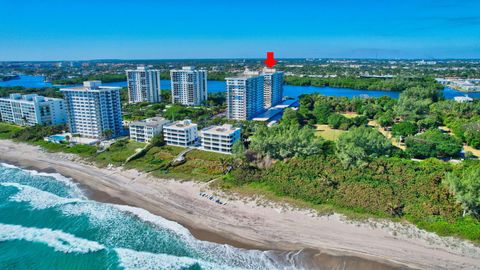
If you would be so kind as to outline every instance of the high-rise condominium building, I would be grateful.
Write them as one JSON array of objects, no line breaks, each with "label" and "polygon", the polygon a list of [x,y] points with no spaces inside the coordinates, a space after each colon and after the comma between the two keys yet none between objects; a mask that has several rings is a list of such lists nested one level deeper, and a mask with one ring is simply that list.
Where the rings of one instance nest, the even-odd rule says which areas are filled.
[{"label": "high-rise condominium building", "polygon": [[66,123],[66,113],[64,101],[63,99],[45,97],[34,94],[25,95],[17,94],[10,94],[9,98],[0,98],[0,112],[1,120],[19,125],[29,126],[38,125],[57,125]]},{"label": "high-rise condominium building", "polygon": [[151,69],[141,66],[134,70],[126,70],[127,78],[129,103],[146,102],[156,103],[161,101],[160,71],[161,70]]},{"label": "high-rise condominium building", "polygon": [[227,111],[227,116],[229,119],[244,120],[249,120],[253,118],[258,114],[264,111],[264,77],[257,72],[245,72],[242,76],[236,77],[226,78],[226,89]]},{"label": "high-rise condominium building", "polygon": [[274,69],[265,68],[262,74],[264,77],[264,108],[267,109],[278,104],[282,102],[283,96],[283,86],[284,82],[283,77],[283,72],[278,72]]},{"label": "high-rise condominium building", "polygon": [[172,103],[177,103],[182,104],[188,106],[196,106],[203,105],[207,98],[207,70],[197,70],[193,67],[184,67],[180,70],[171,70],[171,85]]},{"label": "high-rise condominium building", "polygon": [[71,133],[78,134],[84,137],[93,138],[101,138],[109,136],[117,136],[121,134],[122,130],[122,120],[120,94],[120,87],[109,87],[101,86],[101,81],[85,81],[83,87],[65,88],[61,89],[65,97],[65,103],[67,110],[69,128]]}]

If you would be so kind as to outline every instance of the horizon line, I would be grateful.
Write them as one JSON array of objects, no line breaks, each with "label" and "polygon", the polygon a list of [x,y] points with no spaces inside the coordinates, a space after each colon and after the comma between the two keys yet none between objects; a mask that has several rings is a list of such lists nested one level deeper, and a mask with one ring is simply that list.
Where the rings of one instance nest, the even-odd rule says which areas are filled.
[{"label": "horizon line", "polygon": [[[229,60],[236,61],[240,60],[257,61],[262,61],[266,58],[247,58],[235,57],[233,58],[140,58],[136,59],[122,58],[109,58],[101,59],[103,58],[94,59],[60,60],[62,59],[46,60],[0,60],[0,63],[19,62],[93,62],[104,61],[108,62],[121,61],[183,61],[218,60]],[[459,60],[480,61],[480,58],[430,58],[386,58],[364,57],[286,57],[282,58],[275,58],[280,61],[285,60],[310,60],[308,59],[317,60],[375,60],[379,61],[386,60],[401,60],[406,61],[424,60],[433,61],[450,61]]]}]

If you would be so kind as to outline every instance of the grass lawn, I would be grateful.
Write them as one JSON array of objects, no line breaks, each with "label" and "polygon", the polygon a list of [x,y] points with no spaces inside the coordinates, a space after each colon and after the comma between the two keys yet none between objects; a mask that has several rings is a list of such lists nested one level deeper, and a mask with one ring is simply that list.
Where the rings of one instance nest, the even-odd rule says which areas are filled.
[{"label": "grass lawn", "polygon": [[69,146],[66,144],[55,143],[49,142],[43,140],[39,140],[32,143],[35,145],[37,145],[50,152],[62,152],[76,154],[84,158],[90,159],[94,158],[97,151],[97,147],[89,145],[84,145],[78,144],[71,146]]},{"label": "grass lawn", "polygon": [[222,165],[222,160],[230,157],[231,156],[217,153],[198,150],[193,150],[186,154],[186,162],[177,166],[169,168],[167,175],[174,178],[185,179],[197,180],[202,181],[208,181],[216,178],[223,175],[224,169]]},{"label": "grass lawn", "polygon": [[131,161],[124,166],[130,168],[134,168],[142,171],[149,172],[155,171],[159,170],[163,168],[181,152],[184,148],[172,146],[165,146],[161,147],[153,147],[142,157]]},{"label": "grass lawn", "polygon": [[133,160],[126,164],[125,167],[132,168],[147,172],[151,172],[154,176],[161,178],[171,178],[187,180],[209,181],[223,175],[224,169],[222,165],[222,160],[231,156],[222,154],[197,150],[193,150],[186,154],[186,161],[183,163],[176,166],[170,167],[167,166],[177,155],[186,148],[171,146],[163,146],[161,147],[154,147],[147,152],[143,157]]},{"label": "grass lawn", "polygon": [[41,147],[49,152],[61,152],[66,151],[67,147],[67,145],[56,143],[49,142],[42,140],[40,140],[33,143],[33,144],[41,146]]},{"label": "grass lawn", "polygon": [[22,129],[23,129],[23,127],[3,122],[1,122],[0,125],[0,139],[10,139],[13,134],[18,131]]},{"label": "grass lawn", "polygon": [[134,154],[137,151],[145,146],[146,144],[133,141],[129,141],[128,139],[121,139],[114,143],[108,148],[104,151],[99,154],[95,157],[95,161],[100,165],[105,166],[109,164],[117,165],[118,166],[123,164],[127,158]]},{"label": "grass lawn", "polygon": [[337,140],[340,135],[347,131],[335,129],[330,128],[328,125],[316,125],[316,135],[319,136],[320,136],[327,140],[333,141]]}]

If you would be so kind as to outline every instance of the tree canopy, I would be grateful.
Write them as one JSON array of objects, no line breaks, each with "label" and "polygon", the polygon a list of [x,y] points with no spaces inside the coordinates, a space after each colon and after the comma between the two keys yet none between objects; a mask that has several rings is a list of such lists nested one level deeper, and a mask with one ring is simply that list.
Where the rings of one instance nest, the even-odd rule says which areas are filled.
[{"label": "tree canopy", "polygon": [[306,127],[301,128],[297,125],[289,125],[281,124],[271,127],[259,126],[255,132],[250,138],[250,149],[265,156],[266,156],[276,159],[282,159],[299,156],[307,156],[322,153],[325,146],[325,142],[321,137],[316,137],[312,128]]},{"label": "tree canopy", "polygon": [[358,166],[365,165],[367,160],[370,158],[389,154],[393,147],[390,141],[386,138],[378,131],[372,128],[364,127],[360,127],[358,128],[354,128],[348,132],[341,135],[338,140],[336,146],[336,151],[338,157],[346,168],[353,166]]},{"label": "tree canopy", "polygon": [[457,170],[457,172],[452,172],[447,175],[445,182],[449,186],[450,191],[454,193],[457,200],[457,202],[461,204],[464,211],[464,215],[468,213],[472,214],[478,217],[480,214],[480,166],[473,166],[469,168],[462,168],[462,170]]},{"label": "tree canopy", "polygon": [[460,140],[448,134],[444,133],[437,129],[435,130],[429,130],[421,134],[413,136],[407,138],[406,142],[407,148],[406,152],[413,157],[418,158],[425,158],[434,157],[443,158],[454,157],[458,156],[462,148],[462,144]]},{"label": "tree canopy", "polygon": [[402,121],[404,122],[397,123],[392,126],[392,134],[395,136],[402,136],[404,137],[416,134],[418,130],[417,126],[413,123],[408,121]]},{"label": "tree canopy", "polygon": [[415,87],[407,89],[401,93],[396,106],[395,109],[396,114],[404,119],[416,120],[429,113],[430,105],[442,99],[443,95],[441,91],[434,88],[430,88]]}]

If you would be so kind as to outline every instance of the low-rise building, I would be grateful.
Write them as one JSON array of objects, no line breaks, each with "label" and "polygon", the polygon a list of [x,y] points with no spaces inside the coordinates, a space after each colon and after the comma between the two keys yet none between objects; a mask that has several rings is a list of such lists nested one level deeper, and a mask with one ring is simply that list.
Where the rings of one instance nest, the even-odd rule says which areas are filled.
[{"label": "low-rise building", "polygon": [[163,130],[163,126],[171,122],[165,118],[159,117],[149,118],[144,120],[132,122],[129,125],[130,139],[139,142],[150,143],[153,137],[160,134]]},{"label": "low-rise building", "polygon": [[208,151],[223,153],[231,153],[234,143],[240,139],[241,129],[228,124],[226,124],[219,126],[212,126],[201,130],[200,134],[202,149]]},{"label": "low-rise building", "polygon": [[66,123],[67,117],[64,101],[63,99],[43,97],[35,94],[23,95],[16,93],[15,94],[11,94],[6,98],[0,98],[0,112],[1,120],[3,121],[25,126],[42,125],[57,125]]},{"label": "low-rise building", "polygon": [[179,121],[168,124],[163,127],[164,140],[167,145],[181,146],[186,147],[195,145],[197,141],[198,137],[198,129],[197,124],[193,123],[187,119],[188,120]]},{"label": "low-rise building", "polygon": [[285,100],[278,104],[270,108],[264,112],[258,115],[251,120],[255,121],[268,122],[276,121],[278,122],[282,117],[285,110],[285,109],[290,108],[296,110],[298,107],[298,100],[290,99],[289,100]]}]

